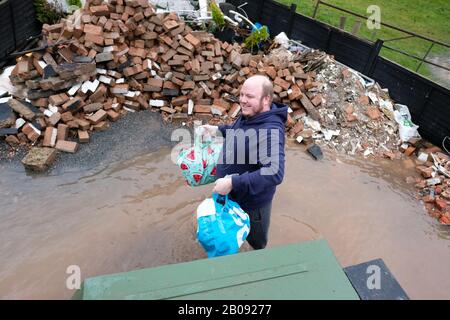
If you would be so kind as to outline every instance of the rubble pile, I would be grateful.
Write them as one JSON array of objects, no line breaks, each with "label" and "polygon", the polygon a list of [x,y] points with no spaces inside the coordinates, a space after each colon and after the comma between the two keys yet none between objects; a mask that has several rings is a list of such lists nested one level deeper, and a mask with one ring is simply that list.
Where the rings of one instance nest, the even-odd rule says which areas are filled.
[{"label": "rubble pile", "polygon": [[401,148],[406,156],[410,157],[417,172],[420,177],[407,177],[406,182],[415,185],[423,202],[429,214],[438,219],[443,224],[450,225],[450,156],[442,151],[439,147],[430,144],[419,139],[410,140],[410,143],[403,144]]},{"label": "rubble pile", "polygon": [[[356,154],[371,155],[382,157],[387,157],[392,159],[400,157],[398,147],[401,142],[398,133],[398,126],[394,119],[393,108],[393,103],[386,92],[375,82],[368,83],[357,73],[345,66],[340,64],[323,53],[318,51],[307,52],[306,57],[301,57],[300,61],[308,61],[305,70],[314,69],[317,73],[316,80],[320,85],[310,90],[306,95],[311,97],[318,114],[316,118],[307,117],[304,122],[312,131],[312,136],[319,144],[327,146],[334,150],[352,155]],[[315,54],[316,58],[308,57]]]},{"label": "rubble pile", "polygon": [[67,152],[76,152],[79,143],[88,142],[92,131],[107,129],[110,121],[117,121],[124,113],[145,110],[160,112],[166,121],[180,120],[189,124],[194,118],[213,123],[232,121],[241,111],[238,103],[239,88],[247,77],[256,74],[265,74],[273,80],[275,87],[275,100],[290,104],[292,109],[287,126],[298,135],[302,124],[298,120],[301,114],[317,115],[315,108],[320,101],[313,91],[319,84],[315,79],[315,71],[305,72],[303,64],[293,59],[288,60],[246,53],[239,44],[223,43],[204,31],[194,31],[181,20],[176,13],[157,13],[154,7],[145,0],[112,0],[107,3],[100,0],[87,1],[82,10],[54,25],[44,25],[43,30],[48,48],[22,56],[11,73],[10,79],[19,92],[24,92],[24,96],[16,96],[0,105],[0,111],[8,120],[0,124],[0,133],[10,145],[25,144],[54,148]]}]

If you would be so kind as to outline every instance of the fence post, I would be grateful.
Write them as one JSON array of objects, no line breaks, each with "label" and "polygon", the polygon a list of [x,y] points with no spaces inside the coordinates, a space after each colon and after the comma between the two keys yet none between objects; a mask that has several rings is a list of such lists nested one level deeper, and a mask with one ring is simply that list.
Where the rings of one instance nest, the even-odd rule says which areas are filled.
[{"label": "fence post", "polygon": [[327,36],[326,46],[324,51],[327,52],[329,51],[329,48],[332,35],[332,29],[328,27],[327,26],[328,31]]},{"label": "fence post", "polygon": [[431,85],[428,91],[427,89],[427,91],[425,95],[424,103],[420,106],[420,110],[416,113],[417,115],[417,119],[415,119],[416,121],[422,125],[422,117],[425,110],[429,102],[430,97],[433,92],[434,89]]},{"label": "fence post", "polygon": [[291,37],[293,26],[294,20],[296,12],[296,8],[297,8],[296,4],[291,4],[290,9],[290,16],[288,22],[287,35],[290,39]]},{"label": "fence post", "polygon": [[427,57],[434,45],[434,42],[432,42],[430,47],[428,49],[424,57],[423,57],[415,71],[418,72],[418,71],[423,63],[426,59]]},{"label": "fence post", "polygon": [[379,39],[377,39],[373,46],[362,73],[370,77],[371,77],[373,73],[376,60],[383,45],[383,41]]},{"label": "fence post", "polygon": [[316,17],[317,12],[320,2],[322,1],[318,0],[317,0],[315,5],[312,17],[314,20]]},{"label": "fence post", "polygon": [[11,1],[8,1],[8,4],[10,11],[12,23],[13,32],[12,36],[13,34],[14,45],[14,49],[16,49],[17,45],[16,33],[16,29],[14,16],[14,12]]}]

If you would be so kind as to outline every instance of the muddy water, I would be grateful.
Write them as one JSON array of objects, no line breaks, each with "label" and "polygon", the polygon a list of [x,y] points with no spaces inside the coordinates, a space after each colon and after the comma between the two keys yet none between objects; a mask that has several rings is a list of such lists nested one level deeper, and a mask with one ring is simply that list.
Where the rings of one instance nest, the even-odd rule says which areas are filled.
[{"label": "muddy water", "polygon": [[[155,152],[88,170],[72,170],[60,175],[42,176],[27,176],[19,169],[3,171],[0,186],[1,201],[0,222],[0,298],[7,299],[63,299],[70,298],[74,292],[66,288],[66,270],[69,265],[79,265],[82,278],[205,258],[203,251],[195,241],[195,207],[212,191],[210,186],[187,188],[178,173],[178,169],[170,162],[170,149],[166,147]],[[377,258],[384,260],[411,298],[450,298],[450,281],[445,270],[450,263],[450,229],[438,225],[434,219],[427,216],[421,204],[414,197],[414,190],[404,183],[404,177],[412,173],[400,162],[373,162],[348,158],[334,159],[330,154],[321,162],[314,161],[298,147],[288,146],[285,180],[278,190],[273,205],[273,215],[270,233],[270,246],[322,238],[326,238],[343,267]]]}]

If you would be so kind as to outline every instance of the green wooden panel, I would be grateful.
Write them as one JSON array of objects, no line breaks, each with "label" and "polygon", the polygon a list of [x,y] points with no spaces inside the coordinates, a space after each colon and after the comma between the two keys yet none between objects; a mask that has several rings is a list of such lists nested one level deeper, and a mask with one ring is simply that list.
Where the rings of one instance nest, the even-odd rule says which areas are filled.
[{"label": "green wooden panel", "polygon": [[307,242],[236,254],[228,256],[169,265],[117,274],[89,278],[84,281],[82,291],[77,294],[84,299],[265,299],[358,299],[358,295],[353,288],[325,240],[315,240]]}]

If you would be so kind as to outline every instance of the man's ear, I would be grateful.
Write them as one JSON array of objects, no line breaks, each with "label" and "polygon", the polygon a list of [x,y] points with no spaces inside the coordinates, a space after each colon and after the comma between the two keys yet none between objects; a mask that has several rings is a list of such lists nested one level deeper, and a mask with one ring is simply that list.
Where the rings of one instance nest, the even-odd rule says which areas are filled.
[{"label": "man's ear", "polygon": [[271,100],[269,95],[265,96],[263,98],[264,105],[267,105],[269,108],[271,103]]}]

